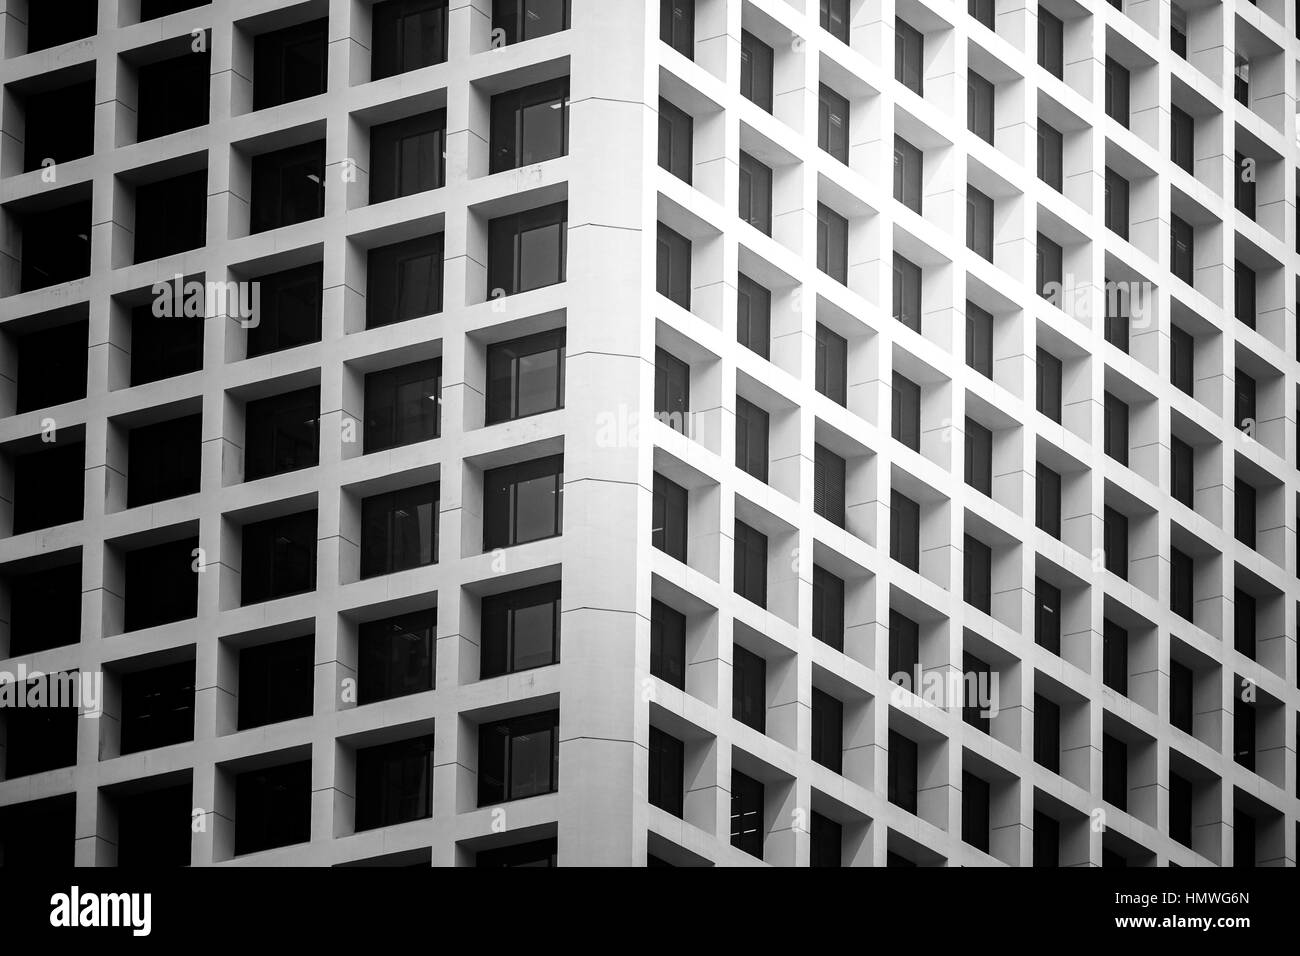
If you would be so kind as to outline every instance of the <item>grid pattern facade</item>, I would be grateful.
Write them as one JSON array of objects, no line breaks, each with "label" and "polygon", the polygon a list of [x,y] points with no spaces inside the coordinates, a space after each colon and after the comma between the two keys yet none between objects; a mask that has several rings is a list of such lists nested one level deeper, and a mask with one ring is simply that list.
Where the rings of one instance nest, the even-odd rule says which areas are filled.
[{"label": "grid pattern facade", "polygon": [[[132,795],[188,785],[191,864],[482,863],[523,844],[561,864],[802,865],[1296,865],[1300,469],[1296,108],[1300,23],[1294,3],[985,3],[776,0],[572,0],[566,29],[503,44],[488,0],[448,4],[445,61],[372,80],[378,6],[359,0],[221,0],[141,23],[133,0],[99,0],[96,36],[26,54],[27,5],[4,8],[3,276],[3,605],[30,571],[80,561],[80,641],[17,656],[0,644],[0,668],[105,674],[104,716],[76,721],[75,762],[22,776],[0,773],[0,816],[26,803],[58,808],[47,838],[86,865],[115,865]],[[320,340],[252,357],[241,316],[206,310],[200,370],[132,387],[131,311],[173,276],[234,283],[320,263]],[[366,623],[436,609],[433,689],[360,704],[355,693]],[[558,662],[487,677],[483,632],[492,597],[559,582]],[[492,423],[490,347],[557,329],[564,332],[563,408]],[[438,437],[366,453],[366,375],[438,358]],[[196,493],[129,508],[129,433],[145,424],[201,414],[201,480]],[[93,154],[44,168],[24,163],[23,103],[55,72],[94,85]],[[435,561],[389,573],[366,572],[364,500],[436,482]],[[371,203],[375,126],[445,109],[445,176],[435,189]],[[489,547],[494,470],[562,455],[562,534]],[[136,143],[140,66],[197,46],[210,54],[208,122]],[[241,661],[248,650],[311,636],[310,714],[241,730]],[[568,77],[564,156],[496,167],[493,96]],[[193,661],[193,740],[125,753],[120,737],[131,674]],[[249,405],[300,389],[319,389],[317,463],[250,481]],[[72,318],[88,323],[84,398],[18,411],[19,337]],[[244,546],[248,526],[314,511],[314,588],[249,602]],[[257,37],[328,18],[325,93],[255,110]],[[85,442],[81,518],[21,533],[15,459],[59,441]],[[135,211],[143,186],[204,170],[207,232],[194,250],[139,262]],[[256,232],[257,156],[324,140],[324,207],[302,222]],[[179,541],[201,570],[193,616],[131,629],[130,553]],[[440,235],[439,308],[376,327],[375,249]],[[247,850],[241,779],[308,761],[309,813],[290,845]],[[89,200],[89,274],[28,291],[22,237],[49,208]],[[564,203],[559,282],[499,288],[497,224]],[[488,727],[558,711],[552,785],[499,780],[485,791]],[[384,745],[429,740],[413,813],[393,825],[362,790]],[[975,672],[997,689],[986,718],[925,688]],[[666,361],[685,363],[690,396],[676,422],[659,417]],[[916,695],[891,682],[903,618],[914,626]],[[679,679],[659,658],[665,609],[685,634]],[[1174,106],[1195,128],[1190,163],[1174,160]],[[1042,12],[1060,21],[1059,70],[1043,60]],[[1175,441],[1191,447],[1190,494],[1176,495]],[[1236,284],[1244,263],[1256,277],[1248,322]],[[18,724],[0,714],[0,748],[15,753]],[[691,134],[665,151],[667,109]],[[1241,641],[1243,595],[1253,600],[1252,644]],[[1237,502],[1253,488],[1250,544]],[[823,602],[829,574],[843,585],[843,601]],[[842,393],[828,365],[843,343]],[[1237,181],[1250,170],[1250,215]],[[686,494],[665,505],[664,478]]]}]

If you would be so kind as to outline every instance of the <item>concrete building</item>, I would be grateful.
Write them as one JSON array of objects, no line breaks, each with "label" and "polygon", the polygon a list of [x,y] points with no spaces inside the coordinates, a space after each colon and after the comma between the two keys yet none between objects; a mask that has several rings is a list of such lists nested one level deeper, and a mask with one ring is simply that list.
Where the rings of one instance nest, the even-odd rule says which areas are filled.
[{"label": "concrete building", "polygon": [[[0,863],[256,865],[1287,865],[1297,854],[1298,360],[1297,100],[1300,22],[1292,2],[998,0],[212,0],[1,0],[0,211],[0,671],[16,677],[0,700]],[[59,708],[29,695],[73,688]]]}]

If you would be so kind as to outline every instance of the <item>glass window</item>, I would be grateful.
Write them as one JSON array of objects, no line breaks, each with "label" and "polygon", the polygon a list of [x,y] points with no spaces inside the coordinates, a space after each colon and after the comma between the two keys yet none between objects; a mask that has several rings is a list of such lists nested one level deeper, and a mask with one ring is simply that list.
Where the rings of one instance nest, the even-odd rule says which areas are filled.
[{"label": "glass window", "polygon": [[735,530],[733,591],[761,607],[766,607],[767,539],[766,535],[736,519]]},{"label": "glass window", "polygon": [[1064,305],[1063,268],[1063,251],[1060,245],[1039,231],[1036,243],[1036,278],[1039,295],[1061,309]]},{"label": "glass window", "polygon": [[1171,436],[1170,444],[1171,456],[1171,497],[1189,507],[1193,507],[1194,485],[1194,455],[1192,446],[1176,436]]},{"label": "glass window", "polygon": [[543,162],[567,154],[569,99],[569,78],[565,76],[496,95],[491,98],[491,147],[490,174]]},{"label": "glass window", "polygon": [[691,305],[691,241],[660,222],[657,228],[657,261],[656,290],[684,309],[689,310]]},{"label": "glass window", "polygon": [[1036,473],[1036,526],[1059,540],[1061,534],[1061,475],[1039,461]]},{"label": "glass window", "polygon": [[741,58],[740,93],[766,111],[771,112],[773,104],[773,73],[774,53],[772,48],[747,31],[742,30],[741,41]]},{"label": "glass window", "polygon": [[1115,171],[1107,167],[1105,174],[1105,218],[1107,228],[1126,240],[1128,239],[1129,215],[1129,182]]},{"label": "glass window", "polygon": [[1034,698],[1034,761],[1055,774],[1059,772],[1060,741],[1059,737],[1060,719],[1060,708],[1058,704],[1040,694],[1035,693]]},{"label": "glass window", "polygon": [[994,0],[968,0],[968,14],[978,22],[990,29],[994,29],[995,4]]},{"label": "glass window", "polygon": [[660,0],[660,37],[662,41],[688,59],[693,59],[694,45],[694,32],[695,0]]},{"label": "glass window", "polygon": [[847,401],[847,340],[818,322],[816,330],[815,386],[818,392],[843,406]]},{"label": "glass window", "polygon": [[649,755],[648,802],[680,818],[683,814],[684,790],[684,742],[653,726],[649,729]]},{"label": "glass window", "polygon": [[843,651],[844,631],[844,605],[845,583],[842,579],[818,565],[813,566],[813,597],[812,632],[813,636],[837,650]]},{"label": "glass window", "polygon": [[820,27],[842,42],[849,43],[850,0],[820,0]]},{"label": "glass window", "polygon": [[1063,137],[1060,132],[1040,118],[1037,125],[1037,174],[1039,179],[1059,192],[1063,185]]},{"label": "glass window", "polygon": [[253,156],[251,165],[250,233],[257,233],[321,217],[324,212],[324,140]]},{"label": "glass window", "polygon": [[561,622],[561,582],[551,582],[540,585],[482,598],[481,606],[480,678],[485,679],[558,663]]},{"label": "glass window", "polygon": [[1104,395],[1104,453],[1127,467],[1129,454],[1129,405],[1107,391]]},{"label": "glass window", "polygon": [[447,61],[448,0],[388,0],[373,6],[372,41],[372,81]]},{"label": "glass window", "polygon": [[1194,145],[1195,123],[1191,116],[1176,105],[1171,105],[1171,157],[1173,162],[1188,173],[1194,173]]},{"label": "glass window", "polygon": [[817,268],[840,283],[847,283],[848,259],[848,221],[819,201],[817,209]]},{"label": "glass window", "polygon": [[1059,588],[1040,577],[1035,577],[1035,642],[1056,655],[1060,654],[1062,596]]},{"label": "glass window", "polygon": [[895,371],[892,383],[892,437],[915,451],[920,451],[920,413],[921,393],[920,386]]},{"label": "glass window", "polygon": [[690,385],[690,366],[662,348],[656,348],[655,359],[655,412],[658,419],[683,435],[689,433],[688,425]]},{"label": "glass window", "polygon": [[1192,394],[1194,385],[1194,340],[1191,334],[1176,325],[1171,325],[1170,334],[1171,364],[1171,383],[1187,394]]},{"label": "glass window", "polygon": [[897,491],[892,491],[890,507],[890,555],[892,559],[913,571],[919,571],[920,533],[920,509],[918,503]]},{"label": "glass window", "polygon": [[968,185],[967,190],[966,215],[966,240],[968,248],[988,261],[993,262],[994,212],[994,200],[975,187]]},{"label": "glass window", "polygon": [[898,135],[894,137],[894,182],[893,193],[895,200],[918,214],[922,212],[921,195],[924,157],[922,151]]},{"label": "glass window", "polygon": [[1128,666],[1128,637],[1127,630],[1108,619],[1103,619],[1103,683],[1122,695],[1127,695]]},{"label": "glass window", "polygon": [[484,473],[484,551],[523,544],[560,535],[562,526],[563,476],[563,455],[557,455],[493,469]]},{"label": "glass window", "polygon": [[731,804],[730,827],[731,845],[762,860],[763,842],[764,785],[733,768],[731,780]]},{"label": "glass window", "polygon": [[254,39],[253,88],[253,110],[259,110],[324,93],[326,89],[326,73],[328,18],[321,18],[313,21],[258,35]]},{"label": "glass window", "polygon": [[768,451],[769,417],[768,412],[737,395],[736,426],[736,466],[764,483],[768,480]]},{"label": "glass window", "polygon": [[964,537],[963,561],[964,573],[963,595],[965,602],[986,614],[991,612],[991,550],[988,545],[968,533]]},{"label": "glass window", "polygon": [[895,18],[895,79],[918,95],[923,95],[923,53],[924,39],[922,34],[901,18]]},{"label": "glass window", "polygon": [[1038,40],[1038,65],[1059,79],[1063,79],[1064,43],[1064,25],[1060,19],[1039,4],[1037,8]]},{"label": "glass window", "polygon": [[994,143],[994,119],[995,97],[993,84],[972,70],[968,70],[968,129],[973,133],[990,144]]},{"label": "glass window", "polygon": [[981,374],[989,378],[993,378],[993,317],[991,313],[967,299],[965,312],[966,324],[966,364]]},{"label": "glass window", "polygon": [[991,496],[992,488],[992,449],[993,439],[991,430],[967,415],[965,422],[965,483],[986,496]]},{"label": "glass window", "polygon": [[237,727],[240,731],[312,715],[313,710],[314,634],[238,649]]},{"label": "glass window", "polygon": [[487,349],[487,389],[485,424],[490,425],[543,413],[564,407],[566,333],[564,329],[556,329],[489,345]]},{"label": "glass window", "polygon": [[1129,108],[1129,91],[1130,75],[1128,69],[1112,58],[1107,56],[1105,64],[1105,107],[1107,115],[1114,119],[1124,127],[1128,127],[1130,115]]},{"label": "glass window", "polygon": [[1108,505],[1103,508],[1103,541],[1105,568],[1122,579],[1127,580],[1128,568],[1128,516],[1112,507]]},{"label": "glass window", "polygon": [[737,644],[733,646],[733,718],[761,732],[765,732],[766,704],[766,659]]},{"label": "glass window", "polygon": [[908,686],[915,687],[914,680],[919,660],[919,628],[917,622],[891,607],[888,620],[889,629],[888,638],[888,676],[891,682],[900,683],[905,676]]},{"label": "glass window", "polygon": [[1189,285],[1193,285],[1194,249],[1194,234],[1192,226],[1175,214],[1171,214],[1171,272]]},{"label": "glass window", "polygon": [[843,703],[828,693],[813,686],[811,703],[812,719],[812,760],[836,773],[841,773],[843,760]]},{"label": "glass window", "polygon": [[652,600],[651,615],[651,674],[680,689],[685,690],[686,660],[686,616],[659,600]]},{"label": "glass window", "polygon": [[437,358],[371,373],[365,376],[365,419],[363,433],[363,453],[370,453],[439,437],[441,370],[441,359]]},{"label": "glass window", "polygon": [[549,35],[568,29],[570,25],[570,0],[493,0],[493,30],[503,44],[508,45]]},{"label": "glass window", "polygon": [[356,755],[355,828],[357,832],[429,818],[432,814],[434,735],[430,734],[413,739],[403,740],[358,749]]},{"label": "glass window", "polygon": [[370,250],[368,256],[366,305],[366,328],[370,329],[440,312],[442,308],[443,234],[439,233]]},{"label": "glass window", "polygon": [[482,725],[479,729],[478,787],[478,803],[479,807],[555,792],[558,788],[558,710],[544,713],[512,718]]},{"label": "glass window", "polygon": [[749,154],[742,150],[739,155],[739,217],[766,235],[771,235],[772,198],[772,170]]},{"label": "glass window", "polygon": [[652,511],[652,546],[685,563],[687,556],[688,493],[686,489],[656,472],[653,482]]},{"label": "glass window", "polygon": [[1194,576],[1195,564],[1192,556],[1176,548],[1171,548],[1170,567],[1170,610],[1189,621],[1193,621],[1194,593]]},{"label": "glass window", "polygon": [[244,525],[242,532],[242,551],[240,580],[241,605],[246,606],[277,598],[310,591],[315,588],[317,539],[317,512],[313,510],[264,520]]},{"label": "glass window", "polygon": [[810,867],[842,867],[842,845],[843,837],[841,824],[812,810],[810,814]]},{"label": "glass window", "polygon": [[771,336],[772,293],[743,273],[738,273],[736,279],[736,339],[748,350],[758,352],[765,360],[768,355],[768,340]]},{"label": "glass window", "polygon": [[1038,411],[1059,424],[1062,418],[1062,378],[1063,370],[1061,360],[1040,347],[1037,351],[1036,372],[1036,407]]},{"label": "glass window", "polygon": [[842,163],[848,164],[850,107],[848,100],[823,83],[819,87],[818,130],[818,146]]},{"label": "glass window", "polygon": [[489,223],[488,298],[494,299],[504,295],[512,295],[563,282],[566,274],[567,200],[495,219]]},{"label": "glass window", "polygon": [[249,481],[317,465],[318,458],[320,390],[317,386],[248,402],[245,407],[244,481]]},{"label": "glass window", "polygon": [[360,575],[363,579],[429,565],[438,562],[439,482],[432,482],[413,487],[376,495],[363,499],[361,506],[361,544]]},{"label": "glass window", "polygon": [[915,814],[917,810],[917,786],[918,752],[917,744],[897,731],[891,729],[889,732],[887,753],[888,765],[887,798],[893,804],[910,813]]},{"label": "glass window", "polygon": [[895,252],[893,258],[893,312],[894,318],[908,328],[919,333],[921,329],[922,272],[919,266]]},{"label": "glass window", "polygon": [[689,184],[692,182],[693,158],[693,117],[661,96],[659,102],[658,165]]},{"label": "glass window", "polygon": [[1256,314],[1257,310],[1256,297],[1257,284],[1255,271],[1240,260],[1234,262],[1234,307],[1235,317],[1249,328],[1254,329],[1256,325]]},{"label": "glass window", "polygon": [[257,304],[256,324],[248,327],[246,353],[249,358],[319,341],[321,336],[322,296],[323,282],[322,264],[318,262],[260,277]]},{"label": "glass window", "polygon": [[434,685],[437,610],[431,608],[406,614],[361,623],[358,627],[358,704],[363,705],[432,690]]}]

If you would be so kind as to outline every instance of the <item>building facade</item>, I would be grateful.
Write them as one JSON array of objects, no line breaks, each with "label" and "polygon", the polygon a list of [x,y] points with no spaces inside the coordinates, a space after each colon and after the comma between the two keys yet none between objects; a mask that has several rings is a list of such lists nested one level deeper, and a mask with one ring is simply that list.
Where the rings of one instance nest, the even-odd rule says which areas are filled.
[{"label": "building facade", "polygon": [[0,673],[0,864],[159,865],[1296,865],[1299,574],[1297,96],[1300,26],[1295,3],[1016,0],[106,0],[4,2],[0,170]]}]

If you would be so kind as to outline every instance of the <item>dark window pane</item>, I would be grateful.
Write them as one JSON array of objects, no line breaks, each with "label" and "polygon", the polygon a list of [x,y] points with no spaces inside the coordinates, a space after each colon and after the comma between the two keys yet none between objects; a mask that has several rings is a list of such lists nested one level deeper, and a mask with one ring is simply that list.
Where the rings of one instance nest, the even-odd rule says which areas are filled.
[{"label": "dark window pane", "polygon": [[654,476],[652,503],[652,545],[679,561],[685,562],[687,557],[687,535],[688,495],[687,490],[656,472]]},{"label": "dark window pane", "polygon": [[371,160],[370,177],[370,203],[378,203],[442,187],[445,183],[445,142],[446,110],[440,109],[372,127],[370,137]]},{"label": "dark window pane", "polygon": [[652,599],[651,632],[651,674],[680,689],[685,690],[686,658],[686,619],[684,615],[660,601]]},{"label": "dark window pane", "polygon": [[249,481],[316,465],[318,460],[320,388],[312,387],[248,402],[245,407],[244,481]]},{"label": "dark window pane", "polygon": [[815,384],[816,390],[842,406],[847,404],[847,360],[848,344],[846,340],[818,322],[816,333]]},{"label": "dark window pane", "polygon": [[657,259],[656,290],[684,309],[690,310],[691,300],[691,242],[660,222],[657,228]]},{"label": "dark window pane", "polygon": [[661,167],[689,184],[692,180],[693,166],[693,117],[660,96],[659,106],[658,162]]},{"label": "dark window pane", "polygon": [[364,377],[365,417],[363,429],[363,454],[433,439],[439,436],[440,415],[441,359],[435,358],[398,367],[371,372]]},{"label": "dark window pane", "polygon": [[563,282],[566,275],[567,221],[567,201],[493,219],[488,225],[488,268],[487,291],[489,299],[512,295]]},{"label": "dark window pane", "polygon": [[570,0],[493,0],[493,30],[498,31],[502,42],[507,45],[553,34],[568,29],[570,25]]},{"label": "dark window pane", "polygon": [[553,792],[558,788],[558,710],[545,713],[512,718],[482,725],[479,730],[478,803],[480,807]]},{"label": "dark window pane", "polygon": [[361,536],[360,575],[363,579],[429,565],[438,562],[439,482],[432,482],[417,486],[367,497],[361,501]]},{"label": "dark window pane", "polygon": [[820,566],[815,565],[813,571],[813,599],[812,636],[838,650],[843,650],[844,642],[845,598],[845,581]]},{"label": "dark window pane", "polygon": [[766,359],[769,355],[770,335],[771,292],[745,274],[739,273],[737,279],[737,341]]},{"label": "dark window pane", "polygon": [[513,546],[559,535],[562,524],[563,474],[563,455],[556,455],[519,464],[502,467],[484,472],[484,551]]},{"label": "dark window pane", "polygon": [[480,678],[485,679],[503,674],[514,673],[557,663],[559,658],[561,584],[554,582],[483,598],[481,605],[481,643]]},{"label": "dark window pane", "polygon": [[682,434],[689,434],[688,426],[690,383],[690,367],[662,348],[656,348],[655,359],[655,412],[658,419]]},{"label": "dark window pane", "polygon": [[566,155],[568,149],[569,78],[565,76],[493,96],[491,102],[491,127],[490,174],[538,163]]},{"label": "dark window pane", "polygon": [[434,736],[430,735],[362,748],[356,751],[355,828],[357,832],[428,818],[432,815]]},{"label": "dark window pane", "polygon": [[762,607],[766,607],[767,585],[767,556],[768,544],[766,535],[737,520],[735,528],[733,590],[739,595]]},{"label": "dark window pane", "polygon": [[441,312],[444,236],[439,233],[370,250],[368,256],[366,304],[366,328],[370,329]]},{"label": "dark window pane", "polygon": [[447,56],[448,0],[388,0],[374,5],[372,25],[372,64],[371,79],[376,80],[443,62]]},{"label": "dark window pane", "polygon": [[328,18],[321,19],[258,35],[254,41],[253,86],[253,110],[259,110],[320,94],[326,91],[326,73]]},{"label": "dark window pane", "polygon": [[564,404],[565,330],[560,329],[535,334],[487,346],[487,378],[486,425],[509,421],[562,408]]},{"label": "dark window pane", "polygon": [[360,624],[358,628],[358,704],[362,705],[432,690],[434,681],[437,611],[432,608]]},{"label": "dark window pane", "polygon": [[773,49],[751,33],[742,29],[741,42],[740,93],[766,111],[771,112],[773,104],[773,70],[774,54]]}]

